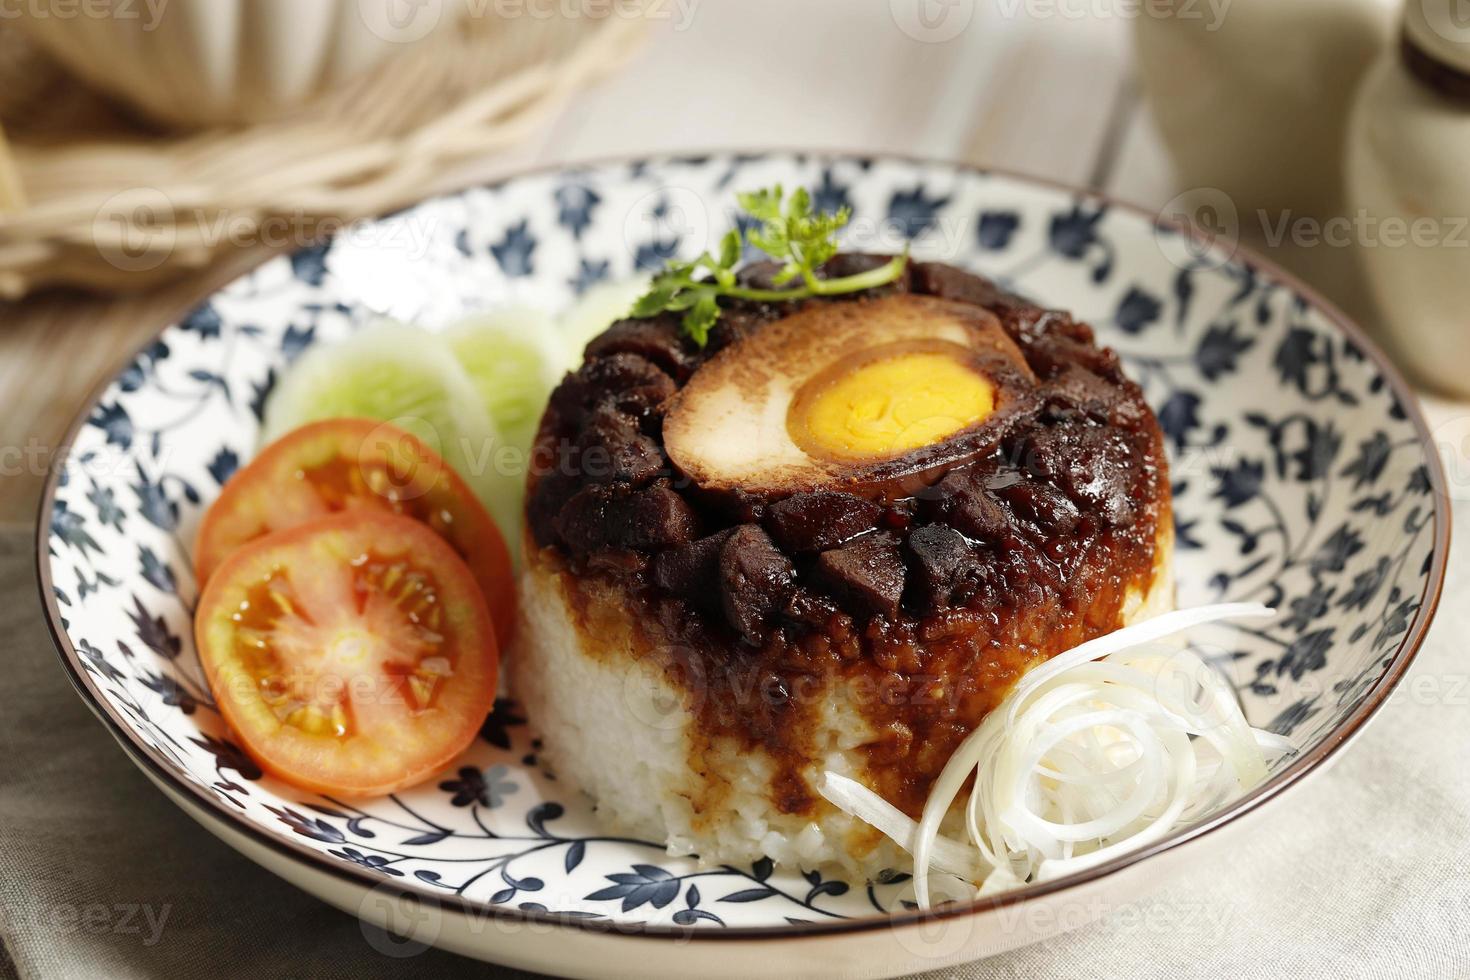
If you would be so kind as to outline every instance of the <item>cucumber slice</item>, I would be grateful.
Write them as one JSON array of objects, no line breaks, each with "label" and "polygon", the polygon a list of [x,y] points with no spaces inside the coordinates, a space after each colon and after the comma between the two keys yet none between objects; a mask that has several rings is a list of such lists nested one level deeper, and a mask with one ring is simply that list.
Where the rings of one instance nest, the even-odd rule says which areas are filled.
[{"label": "cucumber slice", "polygon": [[648,289],[650,277],[640,276],[631,279],[600,283],[588,289],[578,301],[565,311],[560,319],[561,332],[570,354],[570,366],[573,370],[581,365],[586,345],[616,321],[627,317],[634,304]]},{"label": "cucumber slice", "polygon": [[530,308],[510,308],[473,317],[453,326],[444,337],[506,442],[527,457],[550,393],[569,368],[569,359],[551,317]]},{"label": "cucumber slice", "polygon": [[520,537],[520,505],[524,472],[500,459],[504,439],[457,359],[439,336],[389,320],[367,327],[341,343],[316,346],[304,353],[279,381],[266,403],[262,440],[266,443],[307,422],[336,417],[372,418],[392,422],[413,433],[454,467],[475,491],[498,524],[513,555],[517,554]]}]

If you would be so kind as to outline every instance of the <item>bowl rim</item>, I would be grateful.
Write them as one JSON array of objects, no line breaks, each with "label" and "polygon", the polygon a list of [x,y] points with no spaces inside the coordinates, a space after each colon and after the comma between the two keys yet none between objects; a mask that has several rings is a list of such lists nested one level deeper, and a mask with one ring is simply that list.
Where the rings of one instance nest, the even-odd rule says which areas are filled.
[{"label": "bowl rim", "polygon": [[[62,613],[54,591],[49,558],[50,516],[65,466],[51,467],[42,491],[36,526],[37,579],[48,631],[75,690],[135,763],[172,787],[187,793],[204,811],[273,851],[356,886],[414,900],[446,912],[513,923],[689,942],[810,939],[982,915],[1086,886],[1227,826],[1321,768],[1373,718],[1405,674],[1422,645],[1442,596],[1449,555],[1452,515],[1445,472],[1417,395],[1377,343],[1336,305],[1298,277],[1236,242],[1229,256],[1295,292],[1347,337],[1382,374],[1425,447],[1435,522],[1433,558],[1414,620],[1363,701],[1313,748],[1259,786],[1202,821],[1174,831],[1155,842],[1088,869],[1001,894],[936,908],[781,926],[734,926],[718,929],[594,919],[506,907],[420,891],[326,855],[295,840],[244,820],[203,788],[174,774],[158,752],[135,738],[132,728],[102,695],[61,624]],[[646,154],[616,154],[514,169],[492,179],[440,191],[395,211],[362,220],[380,221],[434,199],[477,189],[499,189],[522,180],[562,172],[743,157],[783,157],[866,164],[886,162],[944,169],[955,173],[997,177],[1067,194],[1135,215],[1159,229],[1168,229],[1218,253],[1214,239],[1158,212],[1099,191],[1012,170],[917,154],[823,148],[738,146]],[[216,277],[91,390],[58,445],[70,447],[96,404],[126,365],[200,302],[268,262],[294,253],[274,250],[249,266],[229,268]]]}]

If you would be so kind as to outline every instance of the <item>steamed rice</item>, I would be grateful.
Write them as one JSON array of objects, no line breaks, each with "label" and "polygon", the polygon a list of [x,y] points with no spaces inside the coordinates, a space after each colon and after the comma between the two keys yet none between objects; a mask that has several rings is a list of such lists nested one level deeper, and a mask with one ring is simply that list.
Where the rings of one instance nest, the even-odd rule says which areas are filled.
[{"label": "steamed rice", "polygon": [[[764,857],[792,867],[838,869],[854,878],[873,878],[884,869],[909,867],[908,855],[869,826],[819,800],[810,816],[784,813],[772,802],[772,778],[778,767],[769,755],[726,736],[708,740],[685,702],[686,692],[665,677],[663,666],[642,655],[627,601],[611,592],[572,603],[560,572],[534,558],[522,576],[519,639],[509,664],[512,687],[543,737],[543,753],[558,778],[579,787],[595,801],[597,814],[612,831],[664,843],[671,855],[697,855],[703,864],[749,864]],[[816,787],[825,769],[863,782],[867,759],[862,747],[876,737],[867,720],[845,700],[829,698],[822,706],[815,744],[824,747],[803,775]],[[1147,596],[1130,592],[1123,618],[1129,624],[1174,608],[1169,541],[1161,541],[1154,580]],[[717,807],[696,802],[711,798],[722,801]]]}]

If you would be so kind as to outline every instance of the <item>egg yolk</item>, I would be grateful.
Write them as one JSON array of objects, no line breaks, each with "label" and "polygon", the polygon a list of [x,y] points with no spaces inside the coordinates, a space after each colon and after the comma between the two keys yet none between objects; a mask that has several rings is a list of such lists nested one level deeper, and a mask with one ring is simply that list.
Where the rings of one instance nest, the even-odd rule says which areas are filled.
[{"label": "egg yolk", "polygon": [[893,345],[899,349],[863,352],[844,359],[808,381],[793,400],[787,427],[800,449],[814,456],[850,460],[884,458],[932,444],[985,418],[995,409],[995,386],[968,361],[966,348],[946,343]]}]

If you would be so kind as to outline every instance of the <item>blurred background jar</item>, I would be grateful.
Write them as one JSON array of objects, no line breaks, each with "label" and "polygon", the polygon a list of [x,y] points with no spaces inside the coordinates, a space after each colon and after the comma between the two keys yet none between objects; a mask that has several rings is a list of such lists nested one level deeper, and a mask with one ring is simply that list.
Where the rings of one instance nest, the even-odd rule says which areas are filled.
[{"label": "blurred background jar", "polygon": [[1353,113],[1347,162],[1351,206],[1364,216],[1365,238],[1358,251],[1359,260],[1377,302],[1386,337],[1399,361],[1422,381],[1453,395],[1470,396],[1470,19],[1457,0],[1409,0],[1405,9],[1402,42],[1383,54],[1363,85]]},{"label": "blurred background jar", "polygon": [[1228,194],[1239,213],[1290,211],[1322,217],[1340,214],[1343,206],[1342,157],[1350,102],[1355,88],[1389,38],[1399,0],[1142,0],[1135,24],[1136,47],[1144,90],[1173,163],[1180,188],[1213,188]]}]

